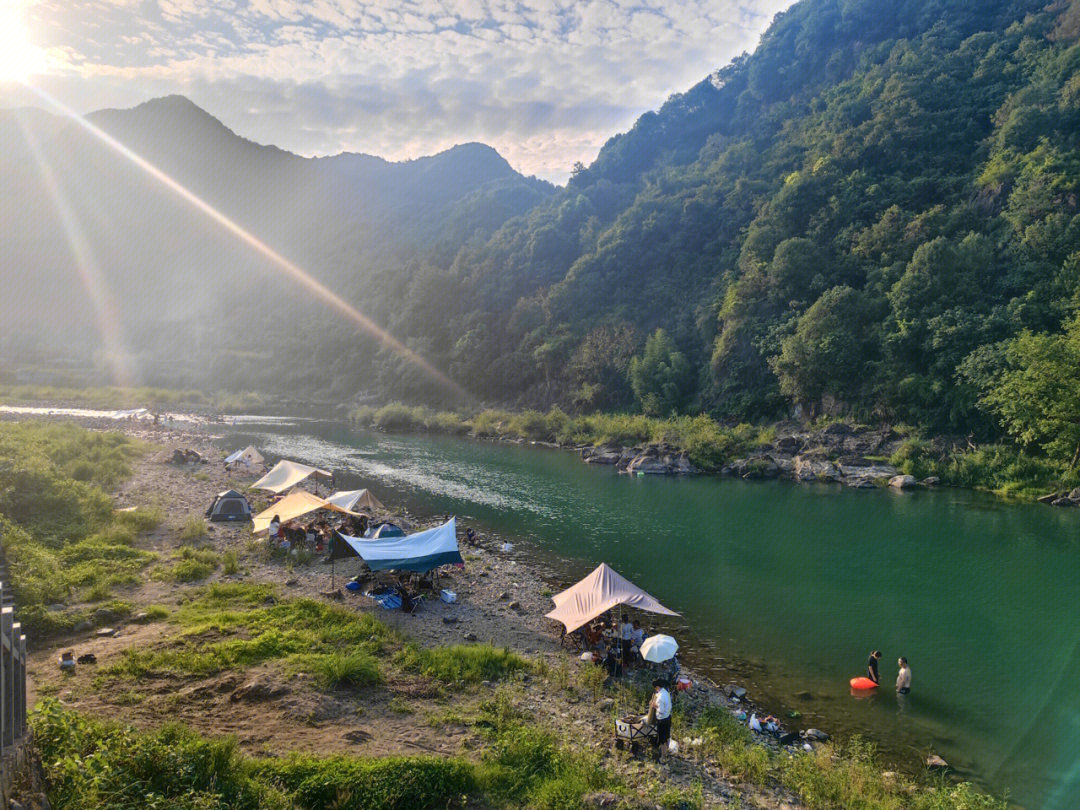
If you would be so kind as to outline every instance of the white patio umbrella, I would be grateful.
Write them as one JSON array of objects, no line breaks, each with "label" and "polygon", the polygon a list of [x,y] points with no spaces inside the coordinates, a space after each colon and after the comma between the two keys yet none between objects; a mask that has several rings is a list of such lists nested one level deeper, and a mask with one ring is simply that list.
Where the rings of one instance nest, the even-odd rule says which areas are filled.
[{"label": "white patio umbrella", "polygon": [[660,634],[645,639],[641,646],[640,653],[645,660],[656,663],[667,661],[674,657],[679,647],[677,641],[671,636]]}]

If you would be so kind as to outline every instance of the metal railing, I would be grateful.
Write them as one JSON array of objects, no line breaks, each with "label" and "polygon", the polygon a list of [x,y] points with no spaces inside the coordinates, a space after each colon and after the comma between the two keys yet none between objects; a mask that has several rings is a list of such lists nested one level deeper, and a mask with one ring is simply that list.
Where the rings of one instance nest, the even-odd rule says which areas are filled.
[{"label": "metal railing", "polygon": [[[19,622],[14,620],[14,607],[11,589],[0,579],[0,744],[5,755],[9,748],[22,740],[26,732],[27,711],[26,690],[26,639]],[[0,575],[6,579],[6,565],[0,563]],[[5,756],[0,761],[0,767],[4,767]]]}]

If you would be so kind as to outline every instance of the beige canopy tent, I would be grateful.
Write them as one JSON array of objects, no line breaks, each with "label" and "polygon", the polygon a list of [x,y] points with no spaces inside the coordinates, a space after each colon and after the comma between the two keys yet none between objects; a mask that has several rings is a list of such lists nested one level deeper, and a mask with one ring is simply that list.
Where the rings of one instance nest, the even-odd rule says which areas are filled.
[{"label": "beige canopy tent", "polygon": [[279,493],[284,491],[313,475],[321,476],[328,479],[332,478],[332,473],[296,462],[283,460],[277,463],[269,472],[253,484],[252,488],[268,490],[275,493]]},{"label": "beige canopy tent", "polygon": [[242,464],[246,466],[252,466],[264,463],[264,457],[252,446],[250,445],[242,450],[239,450],[225,458],[225,464],[231,466]]},{"label": "beige canopy tent", "polygon": [[255,533],[261,533],[267,531],[270,523],[274,516],[278,516],[282,524],[320,509],[327,509],[345,514],[354,515],[351,511],[342,508],[324,499],[302,490],[298,490],[290,494],[257,515],[253,519]]},{"label": "beige canopy tent", "polygon": [[623,577],[603,562],[590,574],[573,586],[551,598],[557,607],[545,616],[565,624],[567,632],[573,632],[614,607],[624,605],[653,613],[675,616],[679,614],[667,608],[652,596]]},{"label": "beige canopy tent", "polygon": [[344,509],[356,511],[362,508],[371,511],[387,509],[367,488],[353,491],[338,491],[329,496],[327,500]]}]

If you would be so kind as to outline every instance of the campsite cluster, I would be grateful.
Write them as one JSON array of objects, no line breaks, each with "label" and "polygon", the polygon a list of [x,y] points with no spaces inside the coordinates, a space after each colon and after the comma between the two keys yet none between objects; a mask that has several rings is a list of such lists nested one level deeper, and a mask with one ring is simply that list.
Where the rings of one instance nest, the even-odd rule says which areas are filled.
[{"label": "campsite cluster", "polygon": [[[336,561],[359,558],[361,570],[344,584],[347,591],[362,593],[384,609],[414,613],[427,598],[453,605],[458,600],[455,590],[438,588],[439,574],[447,566],[464,569],[454,516],[437,527],[406,535],[398,525],[375,517],[387,514],[387,509],[367,488],[318,496],[320,484],[332,489],[336,478],[332,472],[283,458],[248,488],[270,493],[269,504],[253,517],[245,497],[234,490],[219,493],[207,512],[208,519],[223,521],[252,518],[254,535],[278,552],[293,555],[298,551],[312,551],[333,565]],[[615,722],[616,745],[627,745],[636,753],[639,741],[648,741],[657,760],[664,750],[678,751],[678,742],[670,740],[672,697],[693,689],[693,679],[680,673],[677,641],[672,636],[643,628],[639,617],[631,621],[630,615],[679,616],[674,611],[604,563],[574,585],[551,597],[555,607],[543,616],[560,625],[560,644],[575,652],[581,661],[599,667],[610,684],[626,676],[652,685],[646,713],[626,714]],[[812,748],[810,743],[828,740],[828,734],[812,728],[800,735],[786,732],[777,717],[745,711],[746,689],[729,684],[722,692],[734,709],[730,713],[752,731],[772,736],[781,744]],[[265,458],[250,445],[225,457],[225,470],[265,469]],[[478,545],[476,530],[469,528],[465,536],[469,546]],[[332,572],[330,589],[323,596],[338,596]],[[510,544],[502,544],[503,553],[513,548]],[[310,481],[315,492],[302,488]],[[508,602],[520,609],[518,599]]]},{"label": "campsite cluster", "polygon": [[[565,580],[499,537],[441,518],[432,529],[403,509],[352,496],[334,503],[333,477],[293,463],[277,469],[292,486],[279,492],[255,489],[263,463],[221,463],[221,453],[205,434],[137,423],[124,429],[145,449],[108,495],[118,515],[139,515],[138,560],[113,603],[71,603],[49,617],[91,616],[92,624],[51,622],[56,635],[41,635],[28,668],[52,807],[91,810],[144,807],[143,791],[163,791],[160,769],[137,770],[164,758],[193,764],[175,773],[216,797],[226,775],[200,776],[195,763],[218,761],[231,773],[255,774],[259,791],[287,791],[285,803],[244,805],[220,798],[197,806],[277,808],[534,807],[703,808],[736,805],[775,810],[800,806],[812,790],[873,780],[887,810],[918,787],[909,779],[883,775],[863,748],[833,747],[819,731],[786,738],[776,718],[762,717],[741,685],[720,686],[678,665],[663,605],[603,564],[568,590],[552,595]],[[406,610],[379,595],[379,583],[392,579],[425,597]],[[225,737],[236,740],[227,759],[209,758],[193,750]],[[311,525],[332,525],[335,537],[317,552],[306,536]],[[201,461],[172,464],[170,448],[188,442]],[[447,547],[425,554],[417,543],[434,533]],[[286,499],[301,494],[309,512],[285,512]],[[253,535],[247,516],[267,518],[266,531]],[[133,745],[148,745],[156,752],[142,759],[128,755]],[[91,754],[96,764],[92,777],[79,763]],[[306,794],[299,787],[318,783],[322,792]],[[279,517],[278,538],[269,537],[274,515]],[[75,665],[56,666],[66,650]],[[641,633],[655,615],[658,632]],[[379,559],[376,547],[395,551]]]}]

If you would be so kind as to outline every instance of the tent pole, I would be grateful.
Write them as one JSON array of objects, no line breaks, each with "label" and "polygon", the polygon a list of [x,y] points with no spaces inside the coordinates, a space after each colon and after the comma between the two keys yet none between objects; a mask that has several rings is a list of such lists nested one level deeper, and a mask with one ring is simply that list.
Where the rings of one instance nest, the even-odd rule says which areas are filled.
[{"label": "tent pole", "polygon": [[332,565],[332,576],[331,591],[335,590],[335,569],[336,563],[333,557],[331,561]]}]

